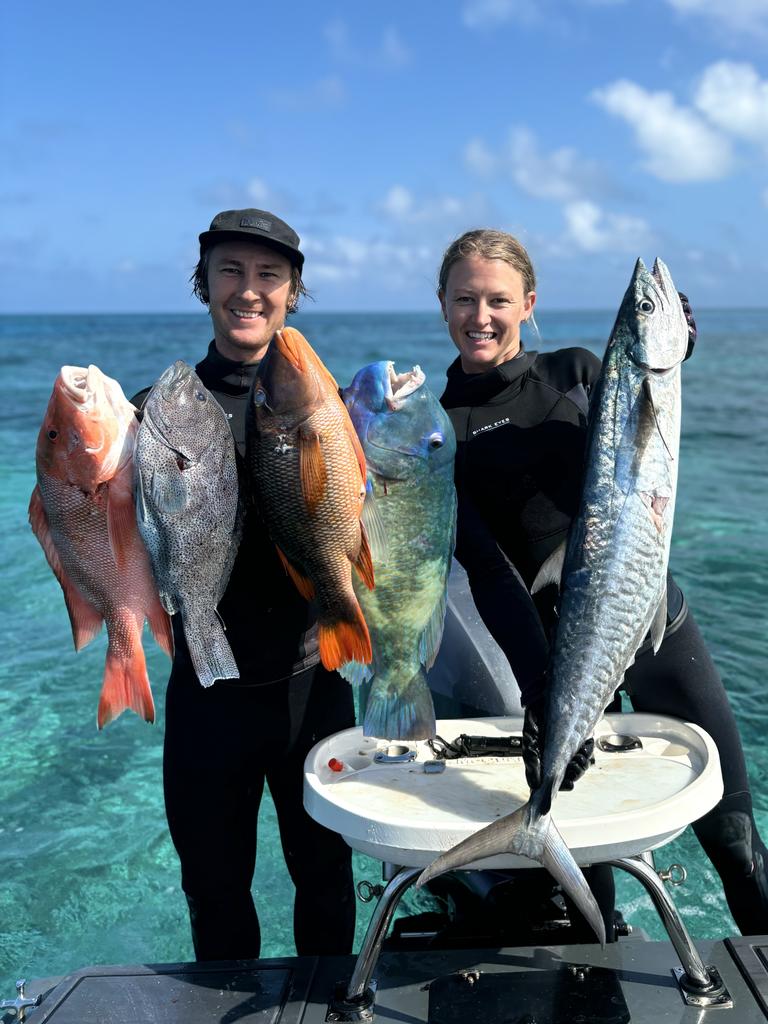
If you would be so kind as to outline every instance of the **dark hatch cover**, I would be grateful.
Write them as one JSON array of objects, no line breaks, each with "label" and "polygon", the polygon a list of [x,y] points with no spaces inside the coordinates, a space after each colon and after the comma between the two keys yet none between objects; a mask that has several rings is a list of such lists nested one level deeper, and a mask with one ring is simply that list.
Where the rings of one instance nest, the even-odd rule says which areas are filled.
[{"label": "dark hatch cover", "polygon": [[556,971],[529,971],[510,973],[480,973],[476,980],[460,972],[437,979],[430,986],[428,1024],[465,1024],[469,1021],[481,1021],[485,1024],[628,1024],[630,1015],[614,971],[599,967],[564,965]]},{"label": "dark hatch cover", "polygon": [[104,970],[90,969],[88,973],[68,979],[45,1000],[39,1010],[29,1014],[30,1023],[73,1024],[204,1024],[276,1024],[280,1017],[292,971],[286,967],[276,968],[211,969],[199,964],[154,971],[145,968]]}]

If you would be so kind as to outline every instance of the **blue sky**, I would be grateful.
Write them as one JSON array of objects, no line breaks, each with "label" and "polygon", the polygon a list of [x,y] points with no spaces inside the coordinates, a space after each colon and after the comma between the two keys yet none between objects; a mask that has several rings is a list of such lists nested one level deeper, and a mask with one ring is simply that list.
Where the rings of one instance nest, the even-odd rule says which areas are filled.
[{"label": "blue sky", "polygon": [[472,227],[497,226],[517,234],[528,247],[539,276],[539,309],[617,308],[637,256],[665,259],[677,284],[698,307],[768,306],[768,0],[389,0],[385,3],[348,2],[120,3],[43,1],[6,7],[0,56],[2,96],[2,293],[0,312],[190,311],[201,308],[190,296],[188,278],[197,255],[197,235],[220,209],[255,206],[283,215],[301,234],[307,258],[305,278],[318,310],[431,310],[440,253],[459,232]]}]

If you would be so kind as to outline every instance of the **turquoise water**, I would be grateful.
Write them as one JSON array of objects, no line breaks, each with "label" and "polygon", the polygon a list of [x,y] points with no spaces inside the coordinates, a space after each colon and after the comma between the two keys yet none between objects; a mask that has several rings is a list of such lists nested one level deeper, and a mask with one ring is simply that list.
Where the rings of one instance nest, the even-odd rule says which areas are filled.
[{"label": "turquoise water", "polygon": [[[59,974],[86,964],[186,960],[192,956],[176,858],[166,830],[161,790],[162,696],[169,662],[147,638],[148,667],[161,714],[153,728],[127,713],[100,734],[94,723],[104,659],[104,637],[76,657],[62,595],[27,524],[27,503],[33,486],[35,438],[56,372],[63,363],[95,364],[119,380],[128,395],[154,380],[175,357],[196,362],[211,336],[206,315],[0,317],[0,379],[2,588],[0,604],[3,651],[0,724],[0,998],[12,995],[15,977]],[[768,836],[768,719],[763,702],[766,634],[766,519],[768,508],[765,462],[768,311],[696,311],[701,335],[695,356],[685,367],[681,469],[672,563],[724,676],[742,731],[761,831]],[[419,362],[438,394],[453,351],[437,314],[302,314],[293,322],[305,332],[343,385],[366,361],[390,357],[401,368]],[[282,860],[272,805],[264,800],[254,894],[262,915],[265,957],[293,953],[289,880]],[[692,835],[688,833],[659,853],[658,865],[681,860],[690,879],[673,893],[694,938],[714,937],[735,931],[717,880]],[[602,354],[614,313],[540,314],[541,349],[579,343]],[[621,878],[618,901],[628,920],[661,939],[662,931],[638,883]],[[378,880],[377,864],[357,856],[356,877]],[[371,910],[360,906],[360,932]]]}]

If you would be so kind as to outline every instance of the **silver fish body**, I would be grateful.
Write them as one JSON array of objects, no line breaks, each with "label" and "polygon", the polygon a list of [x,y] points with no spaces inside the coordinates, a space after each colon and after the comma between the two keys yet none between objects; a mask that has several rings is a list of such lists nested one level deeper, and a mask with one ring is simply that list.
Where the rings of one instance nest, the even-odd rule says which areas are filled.
[{"label": "silver fish body", "polygon": [[563,886],[604,942],[604,925],[591,891],[551,818],[550,811],[567,766],[579,747],[590,737],[648,631],[657,651],[666,625],[666,577],[676,490],[681,408],[680,366],[686,354],[689,333],[680,300],[666,266],[658,259],[650,274],[639,259],[607,346],[601,375],[591,402],[584,478],[579,509],[570,529],[566,547],[546,560],[532,589],[561,578],[559,618],[549,668],[549,697],[541,782],[526,805],[475,834],[429,866],[419,882],[471,862],[505,852],[523,854],[542,863]]},{"label": "silver fish body", "polygon": [[216,609],[227,586],[240,539],[241,525],[239,508],[238,475],[233,437],[225,413],[191,367],[179,360],[163,372],[146,399],[135,450],[137,518],[163,605],[170,614],[179,613],[193,666],[201,684],[208,687],[217,679],[239,677],[239,672]]},{"label": "silver fish body", "polygon": [[[378,540],[372,547],[376,586],[372,592],[355,580],[355,589],[369,628],[374,659],[369,667],[350,663],[341,673],[354,681],[370,681],[365,707],[364,734],[391,739],[424,739],[435,735],[434,708],[425,673],[435,659],[441,641],[446,603],[446,589],[455,537],[456,497],[452,474],[457,443],[450,420],[425,382],[419,367],[398,376],[391,362],[381,361],[362,368],[342,394],[366,456],[369,494],[363,516],[370,535]],[[370,523],[368,509],[375,507],[376,525]]]}]

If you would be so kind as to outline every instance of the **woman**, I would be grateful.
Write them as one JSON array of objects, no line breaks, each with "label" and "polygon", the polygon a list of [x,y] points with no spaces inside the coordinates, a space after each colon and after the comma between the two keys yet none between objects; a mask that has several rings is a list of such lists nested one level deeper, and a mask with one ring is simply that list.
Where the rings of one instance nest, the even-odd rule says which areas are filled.
[{"label": "woman", "polygon": [[[518,680],[525,709],[524,743],[527,781],[533,786],[538,776],[548,639],[556,619],[556,594],[550,586],[531,599],[527,593],[542,563],[562,542],[578,506],[590,391],[599,376],[601,361],[585,349],[569,348],[543,354],[525,351],[520,338],[520,325],[532,318],[536,297],[535,274],[526,250],[514,237],[500,231],[480,230],[465,233],[447,248],[439,274],[438,298],[459,356],[448,369],[448,383],[442,399],[457,433],[456,481],[459,498],[457,556],[467,571],[473,596],[485,623],[506,654]],[[692,827],[721,878],[729,908],[742,934],[760,934],[768,930],[768,882],[765,871],[768,854],[755,825],[744,757],[738,730],[721,680],[681,591],[670,575],[668,579],[668,624],[661,647],[654,657],[648,642],[641,647],[622,684],[636,710],[672,715],[699,724],[712,736],[718,746],[724,779],[724,795],[719,804]],[[578,752],[569,766],[565,786],[570,787],[589,765],[591,741]],[[611,884],[604,874],[594,880],[605,917],[612,899]],[[695,327],[685,298],[681,296],[690,326],[689,357],[695,341]]]}]

